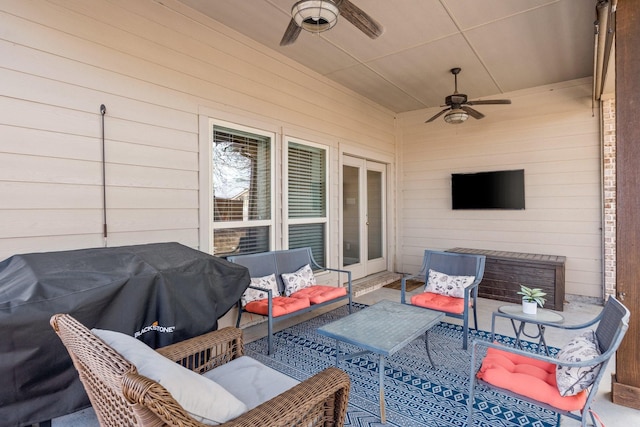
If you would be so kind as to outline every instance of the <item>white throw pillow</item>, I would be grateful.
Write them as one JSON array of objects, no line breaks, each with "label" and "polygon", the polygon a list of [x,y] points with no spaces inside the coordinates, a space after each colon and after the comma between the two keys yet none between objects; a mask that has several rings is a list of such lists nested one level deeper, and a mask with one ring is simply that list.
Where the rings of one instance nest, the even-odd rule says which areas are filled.
[{"label": "white throw pillow", "polygon": [[[596,364],[592,366],[578,367],[569,367],[558,365],[556,371],[556,378],[558,390],[562,396],[570,396],[575,395],[592,385],[601,368],[601,364]],[[600,355],[599,347],[594,330],[588,330],[575,337],[564,346],[558,353],[557,358],[559,361],[572,362],[576,362],[592,360]]]},{"label": "white throw pillow", "polygon": [[[267,276],[256,278],[251,278],[251,282],[250,285],[272,290],[272,296],[276,297],[280,296],[275,274],[271,274]],[[265,291],[247,288],[241,298],[242,305],[243,307],[250,302],[268,298],[268,294],[266,290]]]},{"label": "white throw pillow", "polygon": [[281,274],[285,289],[285,295],[288,296],[300,290],[317,284],[312,270],[308,263],[293,273],[285,273]]},{"label": "white throw pillow", "polygon": [[128,335],[119,332],[97,329],[91,331],[130,362],[135,365],[139,373],[157,382],[167,389],[180,405],[195,419],[209,425],[217,425],[237,417],[248,410],[247,406],[218,384],[180,365],[161,355],[141,341]]},{"label": "white throw pillow", "polygon": [[463,298],[465,288],[472,284],[475,280],[475,276],[450,276],[444,273],[429,269],[428,280],[425,288],[425,292],[429,292],[457,298]]}]

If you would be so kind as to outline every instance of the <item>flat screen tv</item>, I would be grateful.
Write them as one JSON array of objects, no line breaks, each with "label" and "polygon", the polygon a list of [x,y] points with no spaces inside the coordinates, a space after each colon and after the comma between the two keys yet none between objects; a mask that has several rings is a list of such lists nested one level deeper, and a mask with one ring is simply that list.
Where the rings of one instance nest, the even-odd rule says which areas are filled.
[{"label": "flat screen tv", "polygon": [[524,169],[516,170],[496,171],[472,173],[452,173],[452,209],[501,209],[520,210],[525,209]]}]

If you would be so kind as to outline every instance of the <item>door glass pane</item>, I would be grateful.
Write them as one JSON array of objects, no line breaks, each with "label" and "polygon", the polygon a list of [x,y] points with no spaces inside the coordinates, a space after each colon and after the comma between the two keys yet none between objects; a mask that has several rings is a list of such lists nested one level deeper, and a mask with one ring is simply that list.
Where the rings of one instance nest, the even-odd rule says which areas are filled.
[{"label": "door glass pane", "polygon": [[380,258],[383,256],[383,237],[382,228],[383,222],[382,189],[382,173],[378,171],[367,170],[367,218],[368,260]]},{"label": "door glass pane", "polygon": [[344,219],[343,232],[343,239],[344,266],[360,263],[360,226],[359,201],[360,197],[359,192],[359,168],[345,165],[343,168],[343,215]]}]

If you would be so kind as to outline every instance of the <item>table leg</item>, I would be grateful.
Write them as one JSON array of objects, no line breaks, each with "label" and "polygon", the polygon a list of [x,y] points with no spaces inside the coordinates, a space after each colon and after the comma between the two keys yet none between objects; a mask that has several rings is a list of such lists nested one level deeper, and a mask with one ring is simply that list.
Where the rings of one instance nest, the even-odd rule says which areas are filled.
[{"label": "table leg", "polygon": [[340,341],[336,339],[336,367],[338,367],[339,363],[339,349]]},{"label": "table leg", "polygon": [[380,354],[379,359],[379,389],[380,411],[380,416],[382,424],[386,423],[385,405],[384,396],[384,375],[385,371],[384,362],[384,356]]},{"label": "table leg", "polygon": [[549,350],[548,346],[544,337],[545,326],[543,325],[538,325],[539,335],[539,348],[541,348],[543,344],[544,346],[545,352],[547,356],[550,356]]},{"label": "table leg", "polygon": [[428,329],[425,333],[425,346],[428,358],[433,369],[434,367],[435,369],[435,365],[433,362],[430,352],[428,341],[428,331],[429,333]]},{"label": "table leg", "polygon": [[521,334],[523,329],[524,322],[520,322],[518,327],[516,327],[515,321],[514,319],[510,319],[514,332],[516,339],[515,347],[517,348],[521,348],[520,337]]},{"label": "table leg", "polygon": [[544,325],[537,324],[538,331],[538,335],[530,335],[525,332],[526,322],[520,321],[517,328],[514,319],[510,319],[516,336],[516,348],[522,348],[520,336],[523,335],[529,338],[534,339],[538,338],[539,342],[538,343],[539,347],[538,351],[540,352],[543,345],[545,349],[546,355],[549,356],[549,352],[544,335]]}]

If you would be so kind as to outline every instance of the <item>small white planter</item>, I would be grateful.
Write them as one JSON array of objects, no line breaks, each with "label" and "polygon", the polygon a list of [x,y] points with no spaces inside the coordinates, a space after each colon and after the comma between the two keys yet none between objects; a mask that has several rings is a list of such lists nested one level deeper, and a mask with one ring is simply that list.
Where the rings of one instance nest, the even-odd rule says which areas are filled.
[{"label": "small white planter", "polygon": [[536,314],[537,312],[537,308],[538,304],[535,302],[531,302],[523,300],[522,303],[522,307],[523,313],[528,314]]}]

